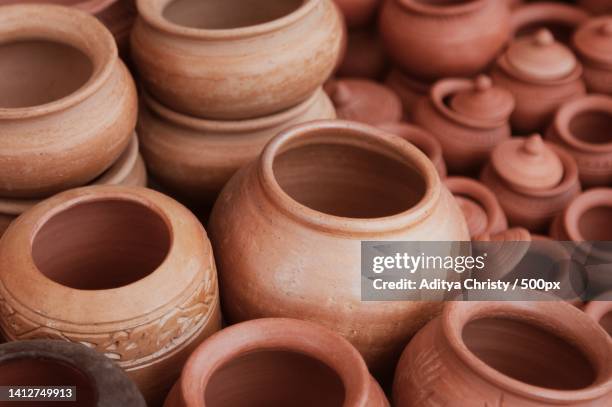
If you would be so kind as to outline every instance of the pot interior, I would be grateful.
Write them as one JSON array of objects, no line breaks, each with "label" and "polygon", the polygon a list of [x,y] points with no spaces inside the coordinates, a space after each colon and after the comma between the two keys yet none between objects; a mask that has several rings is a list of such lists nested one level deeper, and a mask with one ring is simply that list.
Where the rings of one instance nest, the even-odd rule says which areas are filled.
[{"label": "pot interior", "polygon": [[205,404],[210,407],[253,407],[276,406],[306,407],[310,406],[329,407],[343,406],[345,391],[342,381],[338,374],[325,364],[315,359],[300,353],[282,350],[267,350],[248,353],[233,358],[218,368],[212,375],[205,389]]},{"label": "pot interior", "polygon": [[524,383],[545,388],[563,390],[576,390],[588,387],[595,381],[596,376],[595,369],[585,355],[572,344],[540,327],[509,318],[494,317],[478,319],[470,322],[465,326],[462,334],[464,342],[468,349],[489,366],[503,374]]},{"label": "pot interior", "polygon": [[612,337],[612,310],[602,316],[599,322],[602,327],[606,330],[611,337]]},{"label": "pot interior", "polygon": [[81,51],[69,45],[57,42],[31,39],[22,41],[0,44],[0,108],[23,108],[41,105],[61,99],[73,93],[83,86],[91,77],[93,73],[93,65],[91,59]]},{"label": "pot interior", "polygon": [[233,29],[263,24],[283,17],[295,11],[303,4],[305,0],[181,0],[176,0],[169,3],[163,11],[163,16],[172,23],[187,27],[202,29]]},{"label": "pot interior", "polygon": [[171,233],[163,218],[156,212],[140,203],[123,200],[108,200],[81,203],[63,210],[50,218],[35,235],[32,245],[33,260],[40,271],[53,281],[75,289],[92,290],[110,289],[127,285],[145,277],[154,271],[164,260],[170,248],[171,240]]},{"label": "pot interior", "polygon": [[612,112],[596,111],[589,111],[587,112],[583,112],[572,118],[569,124],[569,128],[574,137],[584,142],[594,144],[605,144],[612,143]]},{"label": "pot interior", "polygon": [[612,206],[598,206],[587,210],[580,217],[578,221],[578,225],[580,233],[586,241],[612,241]]}]

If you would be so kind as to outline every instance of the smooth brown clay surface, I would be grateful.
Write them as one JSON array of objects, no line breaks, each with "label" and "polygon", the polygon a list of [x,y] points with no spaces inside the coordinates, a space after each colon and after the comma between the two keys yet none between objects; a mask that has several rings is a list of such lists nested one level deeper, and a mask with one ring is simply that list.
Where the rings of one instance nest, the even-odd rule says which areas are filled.
[{"label": "smooth brown clay surface", "polygon": [[404,74],[398,68],[392,68],[384,83],[395,92],[399,96],[404,108],[404,119],[410,121],[412,117],[412,113],[417,102],[422,97],[428,95],[430,88],[430,83],[419,81]]},{"label": "smooth brown clay surface", "polygon": [[376,80],[381,80],[388,68],[388,60],[381,41],[376,30],[370,29],[348,31],[347,46],[346,52],[338,69],[337,74],[341,77],[358,77]]},{"label": "smooth brown clay surface", "polygon": [[511,29],[514,37],[519,37],[533,34],[543,28],[550,30],[558,41],[569,44],[573,33],[578,27],[587,21],[589,17],[589,13],[582,9],[573,5],[549,1],[539,1],[521,5],[513,10],[511,16]]},{"label": "smooth brown clay surface", "polygon": [[591,13],[600,15],[603,14],[608,14],[612,13],[612,4],[605,0],[577,0],[577,4],[581,7],[591,12]]},{"label": "smooth brown clay surface", "polygon": [[589,302],[584,308],[584,312],[601,325],[601,326],[608,334],[612,339],[612,298],[611,293],[606,293],[597,298],[593,301]]},{"label": "smooth brown clay surface", "polygon": [[574,242],[595,241],[612,241],[612,188],[595,188],[587,191],[574,198],[565,208],[563,212],[558,216],[551,230],[551,236],[558,240],[570,240]]},{"label": "smooth brown clay surface", "polygon": [[342,12],[347,25],[351,29],[364,27],[371,23],[377,13],[379,7],[383,0],[334,0]]},{"label": "smooth brown clay surface", "polygon": [[591,20],[579,28],[573,36],[572,43],[578,54],[584,66],[584,79],[588,89],[592,93],[606,94],[612,96],[612,15]]}]

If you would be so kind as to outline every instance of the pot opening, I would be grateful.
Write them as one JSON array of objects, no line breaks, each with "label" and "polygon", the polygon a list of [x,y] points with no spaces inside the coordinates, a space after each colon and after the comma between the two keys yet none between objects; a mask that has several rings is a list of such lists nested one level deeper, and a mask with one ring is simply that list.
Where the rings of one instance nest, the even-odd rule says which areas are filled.
[{"label": "pot opening", "polygon": [[175,0],[168,4],[163,13],[164,18],[173,23],[187,27],[201,29],[233,29],[259,25],[279,19],[290,14],[300,8],[305,0],[252,0],[248,1],[236,0]]},{"label": "pot opening", "polygon": [[[47,358],[22,357],[0,362],[0,386],[76,386],[76,391],[77,401],[65,403],[58,402],[58,405],[67,404],[76,406],[89,407],[97,404],[97,392],[91,378],[76,367],[66,362]],[[15,404],[14,402],[4,402],[0,401],[0,406],[4,406],[9,407]],[[53,403],[39,403],[47,405],[56,405]]]},{"label": "pot opening", "polygon": [[593,384],[596,378],[595,368],[581,351],[563,339],[539,327],[513,319],[497,317],[479,319],[469,322],[464,328],[462,334],[464,343],[470,351],[485,363],[502,374],[527,384],[550,389],[563,390],[576,390],[585,388]]},{"label": "pot opening", "polygon": [[572,118],[569,124],[569,129],[572,135],[581,141],[592,144],[605,144],[612,143],[612,113],[600,111],[589,111],[578,114]]},{"label": "pot opening", "polygon": [[600,324],[612,338],[612,311],[608,312],[602,316],[599,322]]},{"label": "pot opening", "polygon": [[92,61],[85,53],[69,45],[57,42],[35,39],[5,43],[0,45],[0,108],[23,108],[43,105],[63,98],[75,92],[87,83],[94,73],[94,67]]},{"label": "pot opening", "polygon": [[599,206],[586,210],[580,217],[578,223],[579,230],[585,241],[612,241],[612,206]]},{"label": "pot opening", "polygon": [[309,406],[334,407],[343,405],[345,397],[345,389],[341,379],[337,373],[321,361],[297,352],[281,350],[267,350],[252,352],[237,356],[217,368],[206,385],[204,397],[206,405],[210,407],[284,406],[305,407]]},{"label": "pot opening", "polygon": [[32,257],[38,269],[51,280],[71,288],[86,290],[98,290],[115,288],[127,285],[142,279],[158,268],[171,248],[171,233],[166,223],[158,213],[140,203],[121,200],[107,200],[81,203],[63,210],[48,219],[35,235],[32,245]]}]

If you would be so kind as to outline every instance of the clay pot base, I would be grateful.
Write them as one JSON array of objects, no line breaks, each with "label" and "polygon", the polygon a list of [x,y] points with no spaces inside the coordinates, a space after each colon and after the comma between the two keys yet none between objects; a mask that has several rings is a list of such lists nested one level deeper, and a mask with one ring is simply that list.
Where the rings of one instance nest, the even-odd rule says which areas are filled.
[{"label": "clay pot base", "polygon": [[0,45],[0,108],[21,108],[42,105],[65,97],[75,92],[87,82],[93,73],[93,65],[90,59],[81,51],[71,46],[57,42],[37,40],[13,42]]},{"label": "clay pot base", "polygon": [[612,241],[612,207],[606,206],[598,206],[588,210],[581,215],[578,221],[578,228],[585,241]]},{"label": "clay pot base", "polygon": [[578,114],[572,118],[569,124],[569,130],[576,138],[584,142],[592,144],[605,144],[612,143],[612,114],[607,112],[591,111],[587,111]]},{"label": "clay pot base", "polygon": [[172,23],[187,27],[202,29],[232,29],[253,26],[279,19],[297,10],[306,0],[253,0],[246,2],[239,0],[176,0],[167,5],[163,12],[163,16]]}]

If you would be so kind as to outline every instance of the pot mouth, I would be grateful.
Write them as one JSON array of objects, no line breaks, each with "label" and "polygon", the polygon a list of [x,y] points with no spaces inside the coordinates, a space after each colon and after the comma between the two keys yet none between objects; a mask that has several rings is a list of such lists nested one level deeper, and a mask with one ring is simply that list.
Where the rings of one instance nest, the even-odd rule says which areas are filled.
[{"label": "pot mouth", "polygon": [[[529,399],[550,403],[594,400],[607,394],[612,386],[612,354],[608,338],[600,327],[581,311],[566,303],[552,300],[551,296],[542,294],[542,301],[534,302],[454,302],[447,305],[441,317],[444,335],[455,355],[481,378],[513,393]],[[498,353],[492,356],[491,345],[494,340]],[[561,359],[565,365],[558,365]]]},{"label": "pot mouth", "polygon": [[[563,222],[568,236],[570,240],[575,242],[596,241],[612,241],[612,236],[610,232],[612,225],[612,188],[596,188],[584,192],[573,200],[566,209],[563,215]],[[593,233],[585,229],[594,229],[603,233]],[[608,227],[601,222],[609,222]],[[598,226],[595,228],[591,227],[594,224]]]},{"label": "pot mouth", "polygon": [[480,0],[395,0],[402,6],[410,10],[423,14],[443,16],[469,13],[479,9],[486,5],[486,1]]},{"label": "pot mouth", "polygon": [[[26,62],[26,53],[40,60],[30,64],[30,69],[39,70],[42,65],[47,70],[46,75],[51,73],[44,61],[50,59],[60,64],[63,58],[53,58],[57,53],[70,56],[71,62],[78,61],[80,75],[66,75],[65,70],[74,68],[72,63],[64,67],[58,65],[55,73],[68,79],[70,84],[55,89],[53,98],[32,103],[23,102],[17,103],[15,107],[0,107],[0,120],[22,119],[41,116],[63,110],[80,103],[98,90],[111,75],[118,57],[118,50],[112,34],[94,17],[82,11],[55,5],[37,4],[4,6],[0,18],[0,30],[3,34],[0,48]],[[16,58],[7,58],[5,63],[8,71],[19,68],[9,66]],[[47,87],[58,83],[57,78],[47,77]],[[38,52],[30,53],[32,47]],[[38,78],[36,71],[31,74]]]},{"label": "pot mouth", "polygon": [[288,215],[303,224],[322,231],[345,234],[375,234],[407,228],[430,215],[440,196],[441,182],[434,166],[427,156],[416,147],[400,138],[364,124],[340,120],[320,120],[294,126],[282,132],[268,143],[257,163],[261,184],[269,199]]},{"label": "pot mouth", "polygon": [[405,123],[388,122],[377,126],[379,128],[387,132],[398,136],[411,143],[421,150],[435,164],[435,160],[441,160],[443,155],[441,146],[434,137],[434,136],[418,126]]},{"label": "pot mouth", "polygon": [[554,126],[558,135],[564,142],[573,147],[588,152],[599,153],[612,151],[612,137],[610,130],[612,127],[612,98],[601,95],[588,95],[576,100],[568,102],[559,109],[554,120]]},{"label": "pot mouth", "polygon": [[[137,6],[140,17],[149,25],[161,31],[178,36],[206,40],[223,40],[248,38],[273,32],[294,24],[308,14],[321,3],[321,0],[291,0],[295,5],[291,11],[268,21],[264,21],[257,24],[232,28],[220,28],[216,29],[192,27],[180,24],[169,19],[167,15],[168,8],[174,3],[189,2],[189,0],[137,0]],[[266,0],[261,0],[261,4],[267,4]],[[216,2],[223,5],[223,1]],[[203,4],[207,2],[199,2]]]}]

